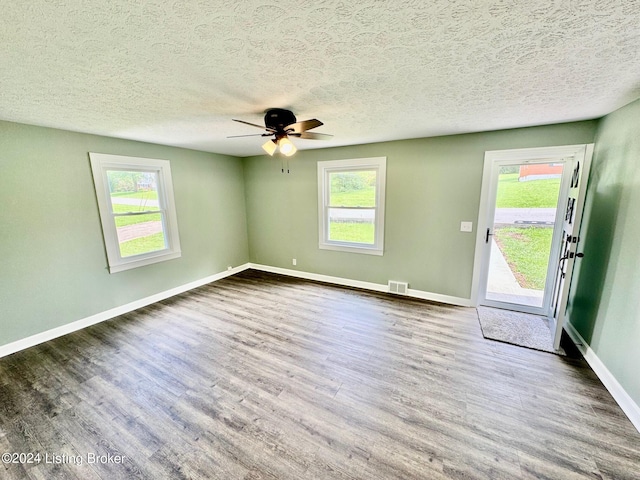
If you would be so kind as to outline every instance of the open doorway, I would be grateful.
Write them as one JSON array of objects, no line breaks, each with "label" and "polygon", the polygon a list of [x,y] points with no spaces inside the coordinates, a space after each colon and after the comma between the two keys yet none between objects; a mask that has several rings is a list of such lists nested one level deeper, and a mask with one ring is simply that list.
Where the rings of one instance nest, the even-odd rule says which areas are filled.
[{"label": "open doorway", "polygon": [[561,158],[554,162],[522,162],[496,166],[496,191],[494,213],[487,235],[490,246],[486,288],[483,304],[502,307],[509,306],[521,310],[535,309],[542,313],[549,296],[546,282],[555,270],[550,261],[556,222],[564,163]]},{"label": "open doorway", "polygon": [[578,234],[585,189],[590,162],[593,145],[567,146],[486,152],[478,225],[472,297],[474,304],[547,317],[554,348],[558,350],[573,265],[579,239]]}]

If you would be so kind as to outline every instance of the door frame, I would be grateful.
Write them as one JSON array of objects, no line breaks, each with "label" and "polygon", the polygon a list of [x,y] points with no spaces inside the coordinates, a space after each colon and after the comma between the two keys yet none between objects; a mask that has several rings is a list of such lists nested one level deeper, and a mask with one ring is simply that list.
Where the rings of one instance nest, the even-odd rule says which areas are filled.
[{"label": "door frame", "polygon": [[[478,306],[481,286],[486,287],[487,278],[483,278],[489,257],[486,253],[486,229],[493,226],[488,224],[493,221],[495,203],[492,199],[492,193],[494,197],[498,185],[494,185],[492,173],[495,164],[499,162],[524,163],[528,160],[532,161],[556,161],[560,158],[584,159],[587,151],[588,144],[503,150],[485,151],[480,203],[478,216],[471,295],[471,302],[472,306]],[[550,262],[554,262],[557,257],[557,251],[560,247],[556,233],[554,232]],[[566,172],[566,164],[563,173],[560,195],[566,196],[568,187],[567,178],[572,175]],[[550,298],[544,300],[543,308],[547,309],[542,314],[537,308],[529,312],[547,316],[550,309]],[[559,203],[556,215],[556,228],[558,221],[564,214],[564,206]],[[548,275],[547,285],[556,280]],[[557,271],[557,265],[552,271],[550,263],[548,272]],[[526,307],[517,311],[529,311]]]}]

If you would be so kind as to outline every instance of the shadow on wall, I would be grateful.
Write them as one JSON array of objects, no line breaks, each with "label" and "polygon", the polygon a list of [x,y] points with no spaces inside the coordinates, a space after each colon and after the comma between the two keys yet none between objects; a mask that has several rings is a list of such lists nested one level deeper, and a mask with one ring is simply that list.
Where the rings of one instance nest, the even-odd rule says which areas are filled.
[{"label": "shadow on wall", "polygon": [[608,270],[623,186],[615,184],[605,190],[592,193],[589,210],[585,211],[581,232],[582,240],[580,250],[584,253],[584,257],[579,261],[576,283],[572,288],[570,310],[570,316],[571,322],[587,343],[591,344],[598,313],[603,299],[602,297]]}]

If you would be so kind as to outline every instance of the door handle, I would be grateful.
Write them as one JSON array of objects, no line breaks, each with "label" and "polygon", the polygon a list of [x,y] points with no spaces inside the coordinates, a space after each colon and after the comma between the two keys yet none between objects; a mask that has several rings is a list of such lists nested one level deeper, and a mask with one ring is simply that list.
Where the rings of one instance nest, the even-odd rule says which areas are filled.
[{"label": "door handle", "polygon": [[486,232],[486,236],[485,243],[488,243],[489,239],[489,237],[493,235],[494,234],[490,233],[490,228],[487,228]]},{"label": "door handle", "polygon": [[569,258],[582,258],[584,257],[584,253],[579,253],[569,252],[568,254],[560,258],[560,261],[563,261]]}]

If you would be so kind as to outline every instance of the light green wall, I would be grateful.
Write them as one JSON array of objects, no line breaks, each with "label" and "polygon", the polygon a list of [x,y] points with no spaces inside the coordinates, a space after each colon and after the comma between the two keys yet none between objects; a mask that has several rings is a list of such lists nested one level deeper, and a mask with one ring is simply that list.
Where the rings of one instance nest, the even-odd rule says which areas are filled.
[{"label": "light green wall", "polygon": [[[640,215],[640,100],[596,121],[512,130],[303,151],[290,160],[291,174],[280,174],[280,159],[262,156],[245,159],[0,121],[0,346],[208,276],[250,261],[257,263],[383,284],[390,279],[410,282],[410,288],[463,298],[470,296],[474,248],[484,151],[490,150],[587,143],[595,140],[596,146],[582,229],[584,258],[580,260],[572,288],[570,315],[572,323],[637,404],[640,404],[640,378],[635,367],[640,364]],[[171,160],[183,255],[179,259],[109,275],[88,156],[89,151]],[[386,241],[384,257],[318,250],[316,161],[387,155]],[[462,220],[474,221],[474,234],[458,232]],[[291,258],[297,258],[298,266],[291,266]]]},{"label": "light green wall", "polygon": [[[247,262],[248,253],[242,161],[237,158],[136,142],[5,122],[0,122],[0,346],[208,276]],[[109,275],[88,152],[95,152],[166,159],[171,161],[182,253],[182,258]]]},{"label": "light green wall", "polygon": [[[484,156],[486,150],[592,143],[597,122],[590,121],[483,133],[390,142],[357,146],[301,151],[290,160],[291,174],[281,174],[281,159],[264,156],[244,158],[250,258],[255,263],[383,284],[390,280],[407,281],[412,289],[464,298],[470,298],[475,243]],[[387,186],[384,257],[323,250],[318,250],[317,161],[368,157],[387,156]],[[460,221],[473,221],[474,233],[459,232]],[[292,258],[297,258],[297,266],[292,266]]]},{"label": "light green wall", "polygon": [[605,365],[636,403],[640,406],[640,375],[637,370],[640,365],[640,99],[600,119],[595,142],[595,151],[587,194],[581,234],[581,248],[585,255],[578,263],[578,268],[571,287],[570,321]]}]

